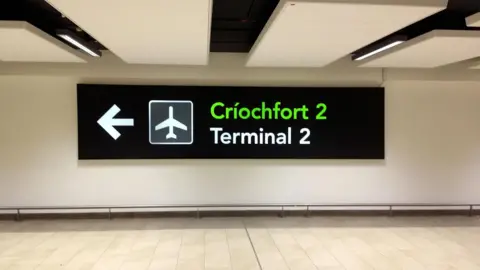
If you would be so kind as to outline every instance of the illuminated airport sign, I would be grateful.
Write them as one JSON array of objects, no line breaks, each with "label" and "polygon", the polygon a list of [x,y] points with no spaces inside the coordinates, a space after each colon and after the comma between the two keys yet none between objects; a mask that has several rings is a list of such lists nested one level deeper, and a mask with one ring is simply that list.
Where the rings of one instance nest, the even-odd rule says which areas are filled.
[{"label": "illuminated airport sign", "polygon": [[79,85],[77,91],[78,127],[78,159],[154,159],[177,158],[249,158],[336,159],[384,159],[384,88],[320,88],[177,86]]}]

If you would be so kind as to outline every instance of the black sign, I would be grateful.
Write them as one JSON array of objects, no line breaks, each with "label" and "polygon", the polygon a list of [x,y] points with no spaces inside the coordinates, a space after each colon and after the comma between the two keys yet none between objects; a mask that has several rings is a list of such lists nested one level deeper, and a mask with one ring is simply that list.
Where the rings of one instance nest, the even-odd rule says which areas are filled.
[{"label": "black sign", "polygon": [[151,159],[174,158],[278,158],[317,159],[384,159],[384,88],[316,88],[177,86],[92,85],[81,84],[77,88],[78,108],[78,159]]}]

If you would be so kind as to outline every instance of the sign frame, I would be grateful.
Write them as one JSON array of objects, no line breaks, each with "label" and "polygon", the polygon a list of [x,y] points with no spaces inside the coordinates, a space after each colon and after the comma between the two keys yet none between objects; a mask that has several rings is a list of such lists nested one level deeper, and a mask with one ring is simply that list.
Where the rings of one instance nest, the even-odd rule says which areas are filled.
[{"label": "sign frame", "polygon": [[[385,160],[385,87],[301,87],[213,86],[146,85],[77,84],[78,160],[151,159],[305,159],[336,160]],[[289,138],[294,142],[298,141],[300,122],[310,129],[315,131],[320,122],[314,122],[312,114],[305,120],[262,119],[257,122],[246,120],[213,120],[207,113],[206,105],[216,100],[223,100],[233,106],[235,100],[249,108],[263,100],[273,106],[275,100],[280,100],[283,106],[290,108],[304,103],[313,113],[315,98],[324,99],[328,105],[327,118],[323,123],[329,129],[324,129],[321,135],[326,141],[317,146],[316,136],[309,148],[305,147],[300,151],[292,144],[279,146],[286,151],[276,149],[270,145],[264,145],[257,147],[249,145],[237,145],[237,147],[214,145],[213,141],[206,143],[207,132],[212,137],[215,132],[207,131],[204,126],[223,121],[225,128],[254,132],[247,126],[253,124],[267,132],[281,132],[284,122],[295,128]],[[193,135],[189,144],[185,143],[162,144],[152,143],[151,102],[160,101],[173,102],[191,102],[191,131]],[[132,119],[132,125],[112,125],[121,135],[116,140],[103,129],[98,120],[112,105],[119,106],[119,111],[112,117],[113,121]],[[312,145],[325,153],[316,154],[310,149]],[[349,131],[353,134],[351,140],[346,135]],[[125,150],[115,149],[115,143]],[[182,131],[175,128],[175,134]],[[193,147],[189,151],[184,147]],[[355,135],[360,142],[355,142]]]}]

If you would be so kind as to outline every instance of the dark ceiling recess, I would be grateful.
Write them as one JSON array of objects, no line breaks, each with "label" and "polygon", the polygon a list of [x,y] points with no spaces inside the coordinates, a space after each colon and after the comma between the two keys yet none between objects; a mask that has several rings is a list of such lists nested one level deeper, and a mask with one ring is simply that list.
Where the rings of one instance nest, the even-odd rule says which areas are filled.
[{"label": "dark ceiling recess", "polygon": [[252,46],[276,7],[279,1],[277,0],[213,0],[213,8],[211,34],[211,40],[210,51],[215,52],[249,52]]},{"label": "dark ceiling recess", "polygon": [[[278,4],[279,0],[213,0],[213,9],[211,29],[211,38],[210,52],[237,52],[248,53],[250,49]],[[53,8],[44,0],[1,0],[0,11],[0,20],[13,20],[26,21],[32,24],[55,37],[55,30],[62,29],[73,31],[95,48],[105,50],[105,47],[79,28]],[[465,24],[465,18],[480,11],[480,0],[450,0],[446,9],[396,32],[367,46],[366,48],[382,42],[394,36],[400,35],[410,39],[436,29],[458,29],[479,30],[478,28],[468,28]],[[359,51],[366,49],[362,47]]]}]

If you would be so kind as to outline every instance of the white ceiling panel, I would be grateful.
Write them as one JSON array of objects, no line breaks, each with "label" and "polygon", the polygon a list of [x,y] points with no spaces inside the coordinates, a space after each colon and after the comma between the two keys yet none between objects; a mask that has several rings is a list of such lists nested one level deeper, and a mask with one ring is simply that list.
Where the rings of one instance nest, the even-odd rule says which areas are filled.
[{"label": "white ceiling panel", "polygon": [[466,60],[480,56],[480,31],[450,30],[435,30],[428,33],[408,41],[389,50],[383,52],[366,60],[359,66],[366,67],[380,67],[403,68],[433,68],[442,66]]},{"label": "white ceiling panel", "polygon": [[208,62],[212,0],[47,0],[51,5],[104,45],[111,51],[127,63],[142,64],[189,65],[206,65]]},{"label": "white ceiling panel", "polygon": [[400,29],[444,9],[446,5],[446,0],[299,0],[295,1],[286,1],[280,3],[253,47],[246,66],[271,67],[321,67],[329,64],[371,43]]},{"label": "white ceiling panel", "polygon": [[82,55],[65,44],[26,22],[16,21],[0,21],[0,61],[11,62],[67,62],[71,63],[82,62],[87,62],[79,55]]},{"label": "white ceiling panel", "polygon": [[480,12],[478,13],[477,13],[468,17],[466,20],[466,22],[467,26],[472,27],[480,27]]}]

